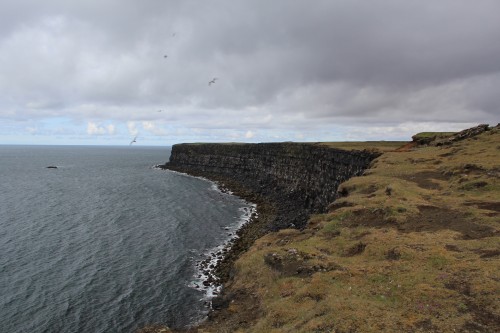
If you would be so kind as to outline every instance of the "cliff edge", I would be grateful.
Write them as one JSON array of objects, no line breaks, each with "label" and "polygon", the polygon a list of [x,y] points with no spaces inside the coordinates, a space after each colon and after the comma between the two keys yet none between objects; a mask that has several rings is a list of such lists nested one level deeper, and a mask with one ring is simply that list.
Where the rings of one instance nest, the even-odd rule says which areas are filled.
[{"label": "cliff edge", "polygon": [[273,231],[289,227],[304,228],[310,214],[324,212],[328,204],[335,199],[339,184],[353,176],[360,175],[379,154],[374,152],[362,151],[349,151],[331,148],[319,145],[303,143],[221,144],[179,144],[173,146],[170,159],[164,168],[217,180],[240,184],[238,188],[242,187],[260,196],[273,203],[277,210],[275,218],[267,227]]}]

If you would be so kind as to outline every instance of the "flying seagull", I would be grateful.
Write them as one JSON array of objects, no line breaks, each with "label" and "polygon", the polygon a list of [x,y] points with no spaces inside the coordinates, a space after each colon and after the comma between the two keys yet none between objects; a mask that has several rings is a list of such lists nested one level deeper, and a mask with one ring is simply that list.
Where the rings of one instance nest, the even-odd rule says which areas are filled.
[{"label": "flying seagull", "polygon": [[218,80],[218,78],[213,78],[212,80],[208,82],[209,87],[210,85],[215,83],[216,80]]},{"label": "flying seagull", "polygon": [[136,142],[137,137],[136,135],[132,141],[131,141],[129,145],[131,145]]}]

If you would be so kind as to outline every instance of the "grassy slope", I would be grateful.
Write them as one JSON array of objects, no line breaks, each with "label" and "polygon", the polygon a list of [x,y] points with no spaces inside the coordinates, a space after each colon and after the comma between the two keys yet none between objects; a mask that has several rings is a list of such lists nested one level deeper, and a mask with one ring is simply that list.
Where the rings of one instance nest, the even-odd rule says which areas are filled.
[{"label": "grassy slope", "polygon": [[497,128],[479,136],[442,147],[425,147],[408,151],[388,152],[378,158],[364,176],[354,178],[343,184],[340,190],[345,196],[332,205],[330,213],[313,216],[305,231],[285,230],[264,236],[236,262],[235,277],[227,289],[236,296],[228,308],[196,330],[200,332],[407,332],[499,332],[500,304],[499,222],[500,216],[500,134]]},{"label": "grassy slope", "polygon": [[315,143],[318,145],[334,148],[346,150],[374,150],[382,152],[392,151],[398,148],[407,143],[402,141],[368,141],[364,142],[325,142]]}]

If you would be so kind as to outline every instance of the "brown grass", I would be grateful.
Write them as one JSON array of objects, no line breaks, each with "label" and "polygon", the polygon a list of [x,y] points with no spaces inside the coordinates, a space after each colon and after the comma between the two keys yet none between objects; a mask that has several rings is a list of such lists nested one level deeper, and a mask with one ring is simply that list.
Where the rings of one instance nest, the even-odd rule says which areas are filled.
[{"label": "brown grass", "polygon": [[367,141],[365,142],[327,142],[315,143],[322,146],[326,146],[332,148],[347,150],[367,150],[385,152],[390,151],[394,151],[408,143],[404,141]]}]

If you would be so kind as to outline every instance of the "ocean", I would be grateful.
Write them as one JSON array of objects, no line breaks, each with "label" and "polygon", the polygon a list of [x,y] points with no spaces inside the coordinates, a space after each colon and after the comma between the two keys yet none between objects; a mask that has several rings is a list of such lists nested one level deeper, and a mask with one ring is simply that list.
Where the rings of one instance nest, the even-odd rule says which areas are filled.
[{"label": "ocean", "polygon": [[[0,332],[132,332],[148,324],[160,323],[175,327],[184,327],[202,320],[206,314],[211,290],[203,287],[197,264],[226,243],[251,214],[253,206],[238,197],[220,191],[212,182],[173,172],[154,169],[154,165],[166,163],[170,154],[169,147],[35,146],[7,146],[0,146],[0,326]],[[46,166],[58,166],[52,170]]]}]

